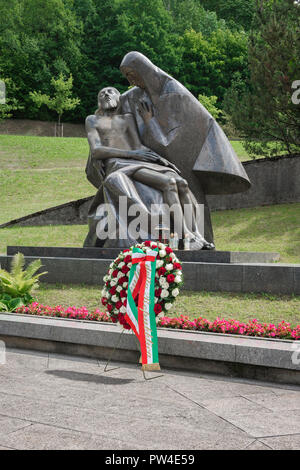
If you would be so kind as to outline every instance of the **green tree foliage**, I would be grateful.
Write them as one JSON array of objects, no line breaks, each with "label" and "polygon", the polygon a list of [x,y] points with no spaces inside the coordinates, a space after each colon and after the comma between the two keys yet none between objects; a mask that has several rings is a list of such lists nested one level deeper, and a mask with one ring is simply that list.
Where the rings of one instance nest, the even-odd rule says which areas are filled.
[{"label": "green tree foliage", "polygon": [[22,109],[22,106],[20,106],[15,97],[16,91],[16,87],[12,79],[8,78],[2,78],[0,85],[0,121],[4,120],[11,117],[13,112],[19,109]]},{"label": "green tree foliage", "polygon": [[293,0],[257,0],[255,23],[250,39],[249,52],[249,59],[251,75],[250,80],[250,90],[245,89],[244,82],[236,80],[226,95],[225,102],[226,110],[231,114],[233,122],[238,129],[247,137],[246,142],[247,149],[252,153],[259,153],[269,155],[275,154],[283,150],[292,153],[300,151],[300,105],[293,103],[292,98],[293,90],[293,82],[300,79],[300,7],[295,4]]},{"label": "green tree foliage", "polygon": [[122,92],[128,88],[128,82],[120,75],[119,66],[124,55],[131,50],[137,50],[145,54],[158,65],[173,71],[176,67],[177,60],[176,47],[176,38],[173,32],[173,23],[171,15],[164,8],[162,0],[152,0],[148,2],[140,0],[94,0],[93,5],[85,19],[84,26],[84,35],[82,43],[82,53],[85,55],[81,72],[77,75],[80,89],[79,95],[82,99],[83,108],[91,111],[96,105],[96,97],[100,88],[109,85],[114,86]]},{"label": "green tree foliage", "polygon": [[205,38],[202,33],[197,33],[194,31],[186,31],[181,40],[183,52],[181,62],[179,78],[196,97],[198,94],[215,95],[222,100],[226,89],[230,87],[232,81],[235,74],[238,73],[245,79],[247,75],[247,35],[243,32],[233,32],[228,29],[219,29],[212,33],[209,39]]},{"label": "green tree foliage", "polygon": [[216,106],[216,104],[218,100],[217,96],[208,96],[200,94],[199,93],[198,99],[199,101],[207,110],[216,120],[220,119],[223,115],[223,111]]},{"label": "green tree foliage", "polygon": [[29,93],[39,89],[42,94],[50,96],[51,90],[51,78],[62,73],[66,76],[72,74],[74,81],[74,94],[82,100],[75,111],[70,110],[64,115],[64,120],[81,121],[97,107],[97,94],[100,88],[109,85],[114,86],[122,92],[128,88],[128,83],[119,72],[119,65],[124,55],[131,50],[137,50],[148,56],[153,62],[178,79],[196,95],[201,94],[218,96],[221,104],[224,92],[231,84],[233,74],[238,72],[243,78],[246,74],[246,34],[239,32],[230,32],[224,19],[218,19],[216,12],[204,10],[201,0],[81,0],[0,0],[0,17],[5,19],[4,26],[0,25],[0,76],[12,77],[17,87],[14,97],[24,105],[24,111],[15,111],[13,116],[37,119],[51,119],[51,112],[44,105],[38,109],[30,98]]},{"label": "green tree foliage", "polygon": [[197,32],[201,32],[205,37],[209,36],[214,31],[225,28],[226,24],[224,20],[218,20],[216,12],[205,10],[198,0],[164,0],[165,7],[171,14],[173,18],[175,31],[181,35],[186,31],[192,29]]},{"label": "green tree foliage", "polygon": [[51,80],[51,84],[54,89],[55,93],[53,97],[43,93],[35,91],[29,93],[31,98],[38,108],[45,104],[50,110],[56,111],[58,117],[58,124],[60,125],[62,116],[65,111],[69,110],[73,110],[80,103],[80,99],[76,98],[72,98],[73,78],[71,74],[67,80],[61,72],[58,79],[52,78]]},{"label": "green tree foliage", "polygon": [[213,11],[217,13],[218,18],[223,18],[231,29],[235,29],[242,26],[245,30],[249,30],[251,26],[254,14],[255,8],[255,0],[200,0],[202,5],[205,9]]},{"label": "green tree foliage", "polygon": [[[67,74],[74,73],[79,69],[81,56],[79,47],[81,36],[81,23],[72,10],[73,0],[14,0],[10,2],[0,0],[0,18],[3,14],[7,20],[6,26],[0,35],[0,75],[12,77],[19,90],[16,97],[20,102],[24,103],[27,118],[37,117],[36,110],[33,106],[28,93],[38,88],[44,93],[48,93],[52,76],[61,73]],[[47,113],[38,115],[45,118],[49,117],[48,111]]]}]

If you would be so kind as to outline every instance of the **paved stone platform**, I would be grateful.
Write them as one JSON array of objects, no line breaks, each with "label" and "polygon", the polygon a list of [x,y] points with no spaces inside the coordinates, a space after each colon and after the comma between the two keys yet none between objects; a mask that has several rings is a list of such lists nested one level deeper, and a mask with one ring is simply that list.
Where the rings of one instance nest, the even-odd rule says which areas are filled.
[{"label": "paved stone platform", "polygon": [[300,449],[300,387],[269,384],[259,382],[226,378],[216,376],[163,370],[163,377],[145,382],[139,367],[122,364],[120,368],[107,373],[103,372],[104,362],[95,359],[77,358],[61,355],[9,349],[6,353],[6,363],[0,366],[0,450],[11,449],[133,449],[228,449],[267,450]]}]

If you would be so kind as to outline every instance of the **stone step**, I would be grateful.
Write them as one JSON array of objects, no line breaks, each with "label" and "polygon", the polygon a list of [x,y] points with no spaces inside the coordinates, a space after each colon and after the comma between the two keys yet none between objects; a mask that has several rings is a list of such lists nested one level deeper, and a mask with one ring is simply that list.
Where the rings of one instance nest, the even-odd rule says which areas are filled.
[{"label": "stone step", "polygon": [[[194,262],[217,263],[271,263],[279,260],[280,256],[277,252],[248,252],[214,251],[189,251],[179,250],[174,252],[182,262]],[[62,247],[46,247],[14,246],[7,246],[7,255],[13,255],[21,251],[25,256],[44,257],[74,258],[97,259],[115,259],[120,252],[120,248],[84,248]]]},{"label": "stone step", "polygon": [[[184,289],[194,291],[239,292],[245,292],[300,295],[300,264],[264,263],[216,263],[194,262],[183,262]],[[41,282],[54,283],[98,285],[100,289],[103,284],[103,277],[107,272],[111,259],[97,259],[61,257],[25,256],[26,264],[38,258],[42,261],[43,269],[49,273],[41,277]],[[1,255],[0,264],[4,269],[8,269],[13,257]]]}]

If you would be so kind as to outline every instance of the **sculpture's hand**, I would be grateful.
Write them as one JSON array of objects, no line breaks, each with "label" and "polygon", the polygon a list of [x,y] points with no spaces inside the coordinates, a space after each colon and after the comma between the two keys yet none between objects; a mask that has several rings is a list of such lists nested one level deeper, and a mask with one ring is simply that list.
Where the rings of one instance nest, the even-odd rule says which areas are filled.
[{"label": "sculpture's hand", "polygon": [[144,100],[140,100],[138,106],[138,111],[141,116],[143,120],[146,124],[151,120],[154,114],[153,111],[152,105],[148,105],[150,104],[148,102]]},{"label": "sculpture's hand", "polygon": [[138,150],[130,151],[130,155],[128,156],[144,161],[148,161],[172,168],[176,173],[181,174],[181,171],[172,163],[154,152],[150,150],[144,149],[140,149]]},{"label": "sculpture's hand", "polygon": [[159,163],[163,164],[165,166],[172,168],[176,173],[181,174],[181,171],[171,162],[164,158],[160,156],[159,157]]},{"label": "sculpture's hand", "polygon": [[150,161],[156,163],[158,163],[160,157],[153,152],[149,150],[143,149],[137,149],[139,150],[134,150],[129,152],[129,156],[143,161]]}]

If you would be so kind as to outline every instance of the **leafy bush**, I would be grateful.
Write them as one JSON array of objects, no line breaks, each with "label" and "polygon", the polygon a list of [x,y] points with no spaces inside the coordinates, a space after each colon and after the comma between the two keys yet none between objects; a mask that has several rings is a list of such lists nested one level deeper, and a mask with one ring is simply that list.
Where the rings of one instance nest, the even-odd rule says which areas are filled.
[{"label": "leafy bush", "polygon": [[22,306],[30,304],[34,299],[31,294],[34,290],[38,288],[39,277],[46,273],[46,272],[35,274],[42,266],[41,260],[34,260],[25,270],[24,267],[25,261],[23,253],[17,253],[12,260],[10,273],[4,269],[0,269],[0,312],[13,311]]},{"label": "leafy bush", "polygon": [[224,115],[223,111],[221,109],[217,108],[216,104],[218,99],[217,96],[207,96],[199,93],[198,98],[199,102],[203,105],[212,116],[213,118],[217,120],[220,118]]}]

